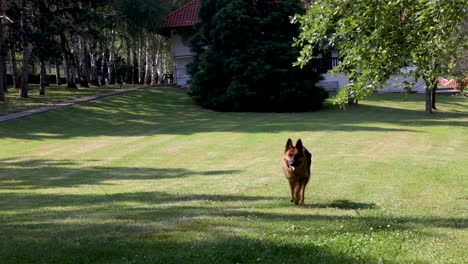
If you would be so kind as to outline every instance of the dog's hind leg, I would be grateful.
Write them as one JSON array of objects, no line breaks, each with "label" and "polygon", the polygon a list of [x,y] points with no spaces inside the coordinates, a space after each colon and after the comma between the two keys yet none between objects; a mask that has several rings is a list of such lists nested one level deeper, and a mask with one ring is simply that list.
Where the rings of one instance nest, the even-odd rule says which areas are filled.
[{"label": "dog's hind leg", "polygon": [[299,185],[301,186],[300,189],[300,205],[304,205],[304,200],[305,188],[306,184],[302,183]]},{"label": "dog's hind leg", "polygon": [[304,180],[304,181],[300,183],[301,187],[300,192],[300,204],[303,205],[304,205],[305,191],[306,186],[308,182],[308,179]]}]

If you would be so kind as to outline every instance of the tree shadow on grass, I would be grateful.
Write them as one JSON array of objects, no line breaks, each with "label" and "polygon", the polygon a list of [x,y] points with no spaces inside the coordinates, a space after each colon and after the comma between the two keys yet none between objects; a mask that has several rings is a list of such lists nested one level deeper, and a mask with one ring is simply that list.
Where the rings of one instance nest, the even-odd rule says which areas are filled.
[{"label": "tree shadow on grass", "polygon": [[[17,161],[13,159],[0,160],[0,189],[10,190],[31,189],[67,187],[71,187],[83,185],[118,185],[115,181],[126,180],[151,180],[174,179],[200,175],[201,176],[220,176],[240,173],[240,170],[222,170],[192,171],[182,168],[149,168],[127,167],[116,167],[94,166],[74,168],[78,163],[70,160],[48,160],[38,159],[23,161]],[[89,159],[90,164],[95,161]]]},{"label": "tree shadow on grass", "polygon": [[348,200],[335,200],[330,203],[324,204],[307,204],[306,206],[310,208],[335,208],[345,210],[367,210],[376,209],[376,206],[377,207],[375,203],[365,203],[355,202]]},{"label": "tree shadow on grass", "polygon": [[[388,235],[430,227],[462,229],[467,227],[463,218],[413,217],[396,217],[371,214],[356,216],[328,213],[328,207],[338,203],[344,211],[357,207],[365,211],[373,211],[368,206],[352,201],[340,201],[318,206],[324,209],[306,208],[299,213],[281,213],[268,210],[283,207],[296,207],[280,200],[276,197],[220,194],[175,194],[167,192],[136,192],[132,193],[102,194],[37,194],[3,193],[0,204],[2,224],[0,228],[0,238],[3,242],[0,260],[26,262],[110,262],[122,260],[132,262],[199,263],[208,261],[234,263],[255,262],[259,259],[266,263],[298,262],[353,263],[377,263],[380,257],[371,251],[363,255],[358,252],[351,252],[347,246],[342,247],[338,244],[323,245],[307,241],[304,237],[308,235],[332,241],[337,238],[349,239],[351,233],[358,239],[376,232]],[[400,250],[400,246],[407,243],[404,238],[395,242],[389,237],[387,250]],[[383,263],[397,263],[387,256]],[[296,229],[290,229],[293,224]]]},{"label": "tree shadow on grass", "polygon": [[[64,238],[69,234],[61,233],[57,239],[48,236],[44,237],[31,239],[27,237],[16,239],[5,246],[0,259],[8,263],[14,262],[29,263],[45,262],[72,263],[222,263],[359,263],[379,263],[383,258],[370,255],[357,258],[344,251],[336,250],[329,246],[322,246],[311,243],[302,245],[291,243],[260,240],[233,234],[225,234],[215,230],[219,226],[212,226],[213,230],[208,238],[201,235],[198,239],[189,240],[185,239],[179,240],[173,239],[171,233],[179,231],[167,229],[167,234],[161,237],[157,234],[145,234],[141,237],[131,236],[109,236],[97,231],[97,236],[102,235],[102,237],[90,238],[86,236],[81,236],[80,233],[85,232],[90,228],[97,229],[98,226],[88,225],[82,226],[70,224],[61,228],[70,229],[77,235],[72,238]],[[120,229],[128,232],[139,233],[140,229],[114,224],[108,224],[104,230]],[[397,264],[392,259],[385,259],[384,263]],[[48,226],[41,226],[35,228],[51,228]],[[42,253],[36,252],[42,248]]]},{"label": "tree shadow on grass", "polygon": [[[468,113],[464,112],[442,112],[429,116],[421,111],[362,104],[344,111],[335,107],[316,112],[294,113],[223,113],[206,110],[194,105],[190,98],[183,92],[170,89],[133,92],[47,113],[7,122],[1,124],[0,138],[45,139],[64,139],[76,137],[115,136],[132,136],[166,134],[191,134],[209,132],[275,133],[292,129],[296,131],[368,131],[382,132],[395,131],[421,132],[421,127],[441,125],[460,126],[468,126],[466,121]],[[400,128],[382,126],[382,123],[403,126]]]},{"label": "tree shadow on grass", "polygon": [[[6,193],[2,194],[1,208],[6,211],[13,211],[18,210],[18,216],[32,216],[37,215],[36,220],[41,220],[40,214],[56,214],[55,209],[47,213],[44,209],[62,208],[64,205],[76,208],[69,211],[68,215],[86,215],[107,208],[112,209],[114,204],[134,203],[123,207],[126,210],[117,210],[113,212],[107,212],[112,217],[116,216],[120,219],[143,220],[176,220],[180,218],[207,216],[211,217],[226,217],[230,216],[247,217],[251,216],[269,221],[296,222],[313,220],[328,221],[334,221],[338,220],[349,221],[363,219],[367,221],[381,225],[386,222],[394,222],[404,225],[409,224],[463,229],[468,227],[463,218],[449,217],[445,218],[431,217],[408,217],[364,215],[355,216],[346,214],[342,215],[321,215],[316,212],[325,212],[329,207],[346,211],[351,209],[349,207],[341,208],[333,206],[337,202],[318,204],[302,207],[290,204],[284,197],[219,194],[199,194],[193,193],[177,194],[155,191],[153,192],[131,192],[108,194],[40,194],[18,193]],[[293,213],[289,214],[268,212],[268,210],[280,208],[301,208],[300,214]],[[348,204],[359,205],[359,210],[371,212],[375,208],[365,203],[347,201]],[[410,225],[402,228],[411,229]]]}]

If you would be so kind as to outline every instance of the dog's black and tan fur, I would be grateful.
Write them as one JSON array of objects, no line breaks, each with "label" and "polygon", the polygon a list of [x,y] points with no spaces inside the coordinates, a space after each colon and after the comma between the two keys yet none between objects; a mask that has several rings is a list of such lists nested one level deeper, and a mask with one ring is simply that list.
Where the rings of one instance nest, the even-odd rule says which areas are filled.
[{"label": "dog's black and tan fur", "polygon": [[304,196],[305,188],[309,180],[310,176],[311,159],[312,157],[311,153],[302,145],[301,139],[298,139],[294,147],[292,140],[288,139],[285,149],[282,161],[283,168],[285,176],[289,182],[291,194],[291,202],[302,205],[304,204]]}]

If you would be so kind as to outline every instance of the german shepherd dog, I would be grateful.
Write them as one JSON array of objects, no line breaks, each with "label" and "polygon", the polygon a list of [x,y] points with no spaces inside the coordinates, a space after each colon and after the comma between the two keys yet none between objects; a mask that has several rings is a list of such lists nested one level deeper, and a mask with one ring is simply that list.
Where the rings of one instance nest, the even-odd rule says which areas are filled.
[{"label": "german shepherd dog", "polygon": [[304,203],[304,194],[305,188],[309,180],[310,176],[310,171],[312,155],[303,145],[301,139],[298,139],[294,147],[292,140],[288,138],[285,148],[284,154],[282,160],[282,164],[285,176],[289,182],[291,194],[291,203],[303,205]]}]

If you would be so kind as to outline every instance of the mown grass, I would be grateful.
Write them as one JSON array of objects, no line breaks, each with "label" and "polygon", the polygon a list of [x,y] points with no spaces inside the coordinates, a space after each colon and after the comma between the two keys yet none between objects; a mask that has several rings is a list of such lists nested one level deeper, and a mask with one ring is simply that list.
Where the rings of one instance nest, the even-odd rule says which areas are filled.
[{"label": "mown grass", "polygon": [[18,89],[8,87],[9,92],[5,93],[5,101],[0,103],[0,115],[18,112],[37,107],[40,107],[77,98],[108,92],[124,88],[134,87],[136,85],[112,85],[96,87],[95,85],[88,88],[84,87],[78,87],[78,89],[69,89],[64,85],[60,85],[50,84],[50,86],[46,87],[46,95],[39,95],[39,86],[33,84],[29,86],[29,98],[22,98],[18,97]]},{"label": "mown grass", "polygon": [[[332,107],[312,113],[218,113],[196,107],[182,90],[168,89],[142,90],[0,124],[0,263],[11,263],[295,263],[466,263],[467,241],[468,99],[460,97],[438,96],[440,111],[432,115],[423,114],[423,95],[376,95],[345,111]],[[313,155],[312,178],[307,189],[304,207],[290,205],[288,185],[281,172],[280,160],[287,137],[301,138]]]}]

